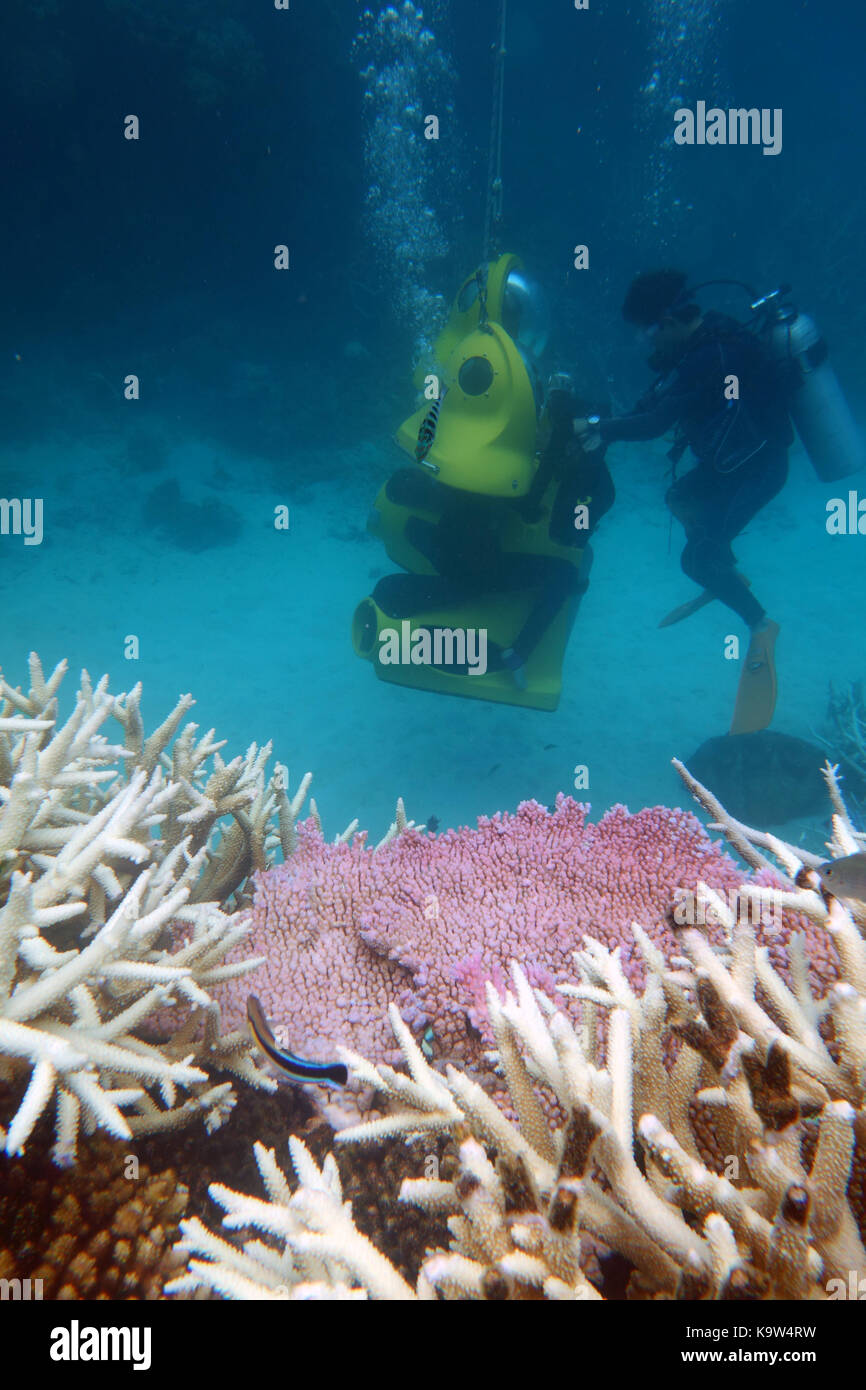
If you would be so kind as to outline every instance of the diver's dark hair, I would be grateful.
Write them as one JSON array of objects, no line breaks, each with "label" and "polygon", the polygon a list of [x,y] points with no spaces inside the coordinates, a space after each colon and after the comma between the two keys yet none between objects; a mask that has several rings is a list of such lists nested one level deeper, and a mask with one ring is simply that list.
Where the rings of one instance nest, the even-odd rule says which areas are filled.
[{"label": "diver's dark hair", "polygon": [[645,327],[651,327],[659,323],[664,317],[671,316],[685,323],[691,322],[701,312],[698,305],[689,301],[685,293],[689,277],[681,271],[672,268],[641,273],[629,286],[622,308],[623,318],[629,323]]}]

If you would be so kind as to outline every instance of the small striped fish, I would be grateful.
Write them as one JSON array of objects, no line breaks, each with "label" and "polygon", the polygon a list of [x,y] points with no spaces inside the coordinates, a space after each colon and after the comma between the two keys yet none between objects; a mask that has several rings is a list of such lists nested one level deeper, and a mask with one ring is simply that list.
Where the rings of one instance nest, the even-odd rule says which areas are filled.
[{"label": "small striped fish", "polygon": [[272,1031],[265,1017],[259,1001],[255,996],[249,995],[247,1001],[247,1015],[253,1037],[260,1048],[274,1064],[295,1081],[329,1083],[338,1086],[346,1085],[348,1077],[347,1067],[341,1063],[321,1064],[301,1058],[287,1051],[280,1050]]}]

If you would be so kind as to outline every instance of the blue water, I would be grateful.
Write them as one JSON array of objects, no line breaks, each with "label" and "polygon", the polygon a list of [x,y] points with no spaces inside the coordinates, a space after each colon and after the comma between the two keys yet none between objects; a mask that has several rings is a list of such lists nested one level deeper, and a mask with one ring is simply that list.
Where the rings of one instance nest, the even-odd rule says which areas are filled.
[{"label": "blue water", "polygon": [[[611,448],[618,498],[594,541],[596,568],[564,661],[562,702],[555,714],[445,698],[380,683],[350,647],[353,608],[392,565],[363,525],[379,486],[404,460],[391,435],[414,407],[413,364],[481,250],[496,4],[450,0],[386,20],[381,2],[294,0],[286,13],[227,0],[94,0],[74,12],[45,0],[4,18],[0,106],[6,151],[0,267],[5,315],[0,376],[0,496],[44,498],[43,544],[0,535],[0,657],[7,680],[25,682],[27,652],[70,661],[66,703],[82,666],[118,691],[143,681],[145,723],[153,728],[183,690],[196,695],[195,720],[227,740],[227,754],[270,739],[294,782],[309,768],[328,833],[356,816],[379,837],[402,794],[410,817],[451,825],[572,787],[574,765],[588,765],[592,808],[682,801],[669,761],[728,728],[739,669],[721,656],[725,637],[743,626],[716,603],[674,629],[657,631],[660,616],[693,595],[664,506],[666,443]],[[679,263],[694,277],[736,276],[767,289],[784,279],[823,327],[854,413],[866,421],[863,151],[863,8],[852,4],[644,0],[576,12],[565,3],[511,0],[504,108],[502,249],[515,249],[548,293],[553,327],[542,370],[574,369],[625,410],[650,380],[618,307],[635,272]],[[783,630],[778,650],[780,693],[774,728],[807,737],[824,719],[828,685],[863,678],[864,537],[826,535],[825,504],[840,489],[819,483],[797,445],[787,486],[735,545],[740,565]],[[673,108],[703,100],[784,110],[784,151],[674,147]],[[440,141],[431,149],[418,124],[431,107],[441,115]],[[590,271],[572,269],[571,247],[590,246]],[[122,399],[127,374],[140,377],[140,401]],[[274,246],[289,246],[290,270],[274,270]],[[274,507],[289,506],[289,531],[274,530]],[[138,115],[140,139],[124,140],[124,118]],[[123,659],[128,636],[139,637],[140,659]]]}]

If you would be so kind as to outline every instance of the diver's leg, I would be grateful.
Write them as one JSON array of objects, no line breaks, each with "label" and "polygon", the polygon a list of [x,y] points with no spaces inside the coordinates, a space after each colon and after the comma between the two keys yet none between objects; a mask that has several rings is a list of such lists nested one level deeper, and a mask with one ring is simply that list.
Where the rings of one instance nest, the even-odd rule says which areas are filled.
[{"label": "diver's leg", "polygon": [[787,475],[787,458],[784,451],[773,451],[761,467],[744,465],[742,473],[722,475],[699,469],[686,476],[668,494],[669,507],[685,526],[687,542],[682,554],[682,568],[687,575],[738,614],[753,632],[768,621],[765,610],[736,570],[731,542],[766,504],[781,490]]},{"label": "diver's leg", "polygon": [[685,529],[685,544],[681,558],[684,574],[731,609],[751,628],[765,619],[765,611],[735,568],[735,559],[731,542],[771,495],[760,476],[758,486],[752,478],[736,479],[734,474],[721,475],[704,468],[697,468],[673,485],[667,494],[667,504]]},{"label": "diver's leg", "polygon": [[475,593],[471,586],[462,586],[457,581],[436,575],[395,574],[386,576],[377,582],[372,594],[372,599],[383,612],[396,619],[408,618],[425,610],[445,607],[468,600]]},{"label": "diver's leg", "polygon": [[721,478],[707,468],[697,468],[677,480],[668,490],[665,500],[674,517],[682,523],[686,534],[686,543],[681,556],[681,565],[684,573],[702,588],[738,612],[749,625],[764,610],[751,598],[748,587],[734,569],[735,561],[729,542],[719,524],[721,509]]},{"label": "diver's leg", "polygon": [[515,672],[520,671],[565,603],[574,595],[581,595],[587,590],[593,557],[591,548],[587,544],[579,570],[570,563],[555,557],[535,556],[514,556],[509,582],[511,589],[542,585],[540,592],[512,646],[502,652],[502,665]]},{"label": "diver's leg", "polygon": [[735,562],[729,541],[720,525],[722,479],[709,469],[697,468],[677,480],[667,491],[666,501],[671,513],[683,524],[686,534],[686,543],[681,556],[682,569],[689,578],[737,612],[749,625],[764,612],[734,568]]},{"label": "diver's leg", "polygon": [[787,450],[768,450],[766,460],[758,467],[744,466],[743,471],[745,475],[728,494],[719,529],[732,541],[765,505],[779,493],[787,480],[788,468]]},{"label": "diver's leg", "polygon": [[733,569],[733,556],[730,543],[766,503],[780,491],[787,477],[787,455],[785,450],[766,450],[766,458],[721,481],[727,486],[722,493],[712,540],[706,548],[706,559],[712,569],[714,555],[731,554],[731,569],[720,571],[716,561],[713,582],[715,592],[748,623],[751,634],[739,682],[730,732],[734,734],[757,732],[768,727],[774,714],[777,698],[777,682],[775,666],[775,646],[780,626],[769,618],[761,603],[750,594]]},{"label": "diver's leg", "polygon": [[713,594],[740,616],[750,629],[750,640],[743,664],[730,731],[735,734],[757,732],[768,727],[772,720],[777,700],[777,685],[774,656],[775,643],[779,630],[778,624],[769,619],[762,605],[751,593],[745,582],[734,568],[734,559],[729,542],[722,536],[712,534],[708,528],[703,531],[692,529],[682,556],[682,565],[685,572],[705,589]]},{"label": "diver's leg", "polygon": [[735,569],[735,559],[729,543],[724,537],[717,535],[708,527],[692,527],[680,561],[685,574],[740,616],[750,629],[759,625],[766,616],[764,608],[751,592],[744,579]]},{"label": "diver's leg", "polygon": [[[751,636],[739,684],[730,733],[758,732],[770,725],[777,701],[777,683],[774,652],[780,627],[763,612],[751,624]],[[723,519],[724,530],[733,539],[768,501],[777,495],[786,481],[788,468],[787,453],[784,449],[770,451],[762,469],[753,472],[732,495]]]}]

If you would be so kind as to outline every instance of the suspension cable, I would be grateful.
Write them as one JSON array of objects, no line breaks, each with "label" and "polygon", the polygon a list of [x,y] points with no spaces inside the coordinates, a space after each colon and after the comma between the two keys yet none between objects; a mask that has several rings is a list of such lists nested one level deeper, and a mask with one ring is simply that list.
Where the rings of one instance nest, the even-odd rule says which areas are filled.
[{"label": "suspension cable", "polygon": [[502,159],[507,5],[507,0],[501,0],[500,7],[498,39],[494,47],[494,65],[493,98],[489,154],[483,252],[483,261],[488,261],[494,248],[502,216],[503,200]]}]

